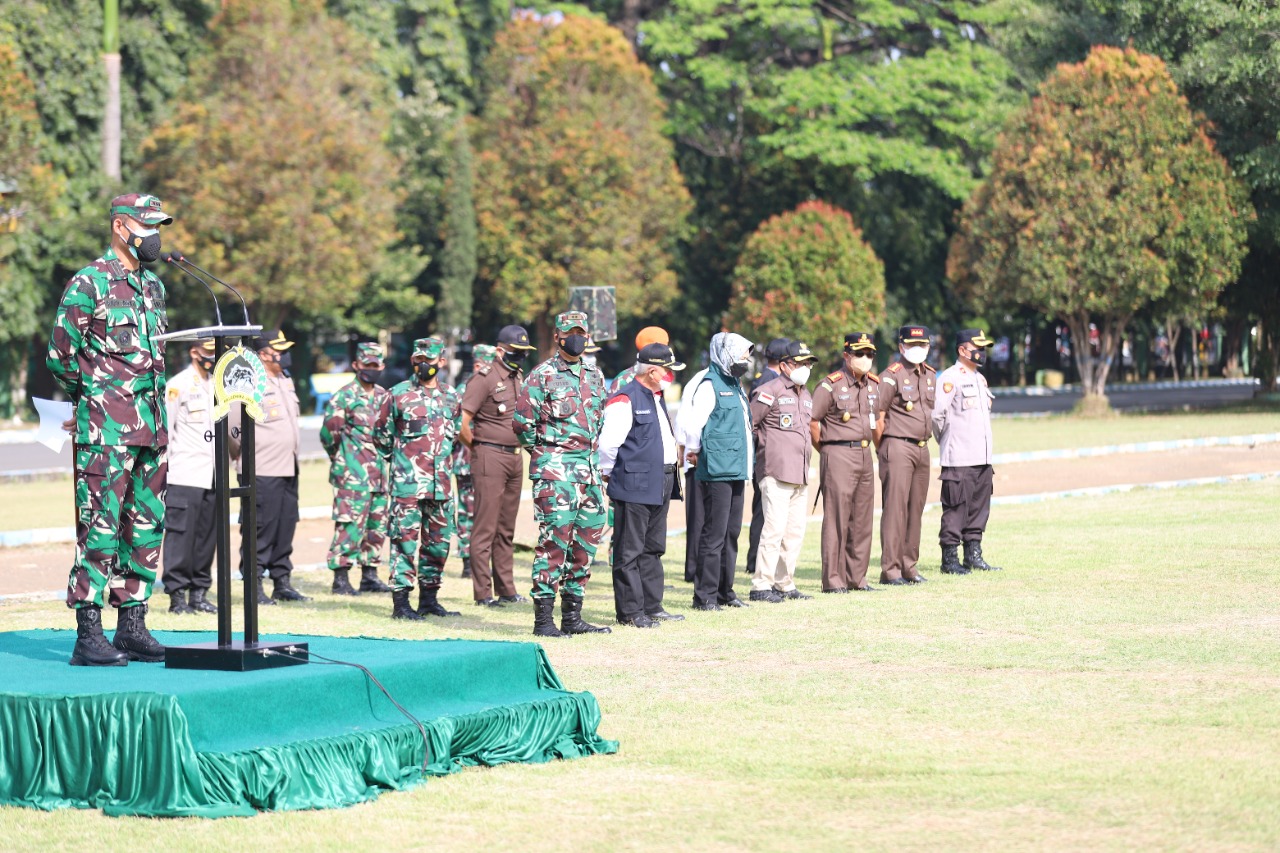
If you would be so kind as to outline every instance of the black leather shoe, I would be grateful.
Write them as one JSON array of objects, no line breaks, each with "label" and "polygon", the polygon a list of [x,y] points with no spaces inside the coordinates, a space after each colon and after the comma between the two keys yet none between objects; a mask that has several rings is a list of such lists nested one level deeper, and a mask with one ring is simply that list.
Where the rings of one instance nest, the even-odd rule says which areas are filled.
[{"label": "black leather shoe", "polygon": [[528,601],[527,598],[517,593],[509,596],[500,596],[498,600],[505,604],[512,603],[523,603]]},{"label": "black leather shoe", "polygon": [[118,620],[117,629],[111,645],[126,654],[131,661],[152,662],[163,662],[165,653],[165,649],[150,633],[145,624],[146,604],[118,609]]},{"label": "black leather shoe", "polygon": [[534,598],[535,619],[533,635],[542,637],[563,638],[571,637],[572,635],[561,631],[555,624],[554,615],[555,597],[550,597]]},{"label": "black leather shoe", "polygon": [[949,574],[962,575],[970,573],[970,569],[961,564],[957,553],[958,545],[941,545],[942,555],[942,559],[940,571],[945,574]]},{"label": "black leather shoe", "polygon": [[278,603],[264,592],[263,579],[260,575],[257,581],[257,604],[261,606],[274,606]]},{"label": "black leather shoe", "polygon": [[214,614],[218,612],[217,606],[207,600],[206,595],[206,590],[202,589],[194,588],[190,590],[188,603],[191,610],[195,612]]},{"label": "black leather shoe", "polygon": [[343,568],[333,570],[333,581],[331,587],[332,594],[350,596],[358,596],[359,592],[351,586],[349,578],[349,569]]},{"label": "black leather shoe", "polygon": [[724,609],[720,604],[704,604],[693,603],[693,609],[699,611],[720,611]]},{"label": "black leather shoe", "polygon": [[76,610],[77,638],[70,660],[71,666],[127,666],[130,657],[107,641],[103,633],[101,621],[101,608],[90,605],[86,605]]},{"label": "black leather shoe", "polygon": [[393,607],[392,618],[413,621],[423,621],[424,617],[420,615],[409,603],[410,589],[404,589],[402,590],[393,590],[392,595]]},{"label": "black leather shoe", "polygon": [[722,606],[734,608],[745,608],[750,606],[747,603],[736,597],[735,597],[722,603]]},{"label": "black leather shoe", "polygon": [[475,605],[493,608],[501,608],[505,605],[499,600],[491,597],[484,599],[475,601]]},{"label": "black leather shoe", "polygon": [[273,579],[273,591],[270,597],[276,601],[301,602],[311,600],[292,587],[288,577],[283,577],[278,579]]},{"label": "black leather shoe", "polygon": [[811,600],[812,596],[803,593],[796,589],[788,591],[775,590],[773,590],[783,598],[789,600]]},{"label": "black leather shoe", "polygon": [[581,611],[583,604],[583,597],[561,590],[561,617],[560,631],[571,635],[578,634],[611,633],[611,629],[606,626],[596,626],[581,619]]},{"label": "black leather shoe", "polygon": [[643,614],[630,619],[622,619],[618,620],[618,624],[625,626],[637,628],[658,628],[662,623],[644,614]]},{"label": "black leather shoe", "polygon": [[170,604],[168,611],[173,614],[186,615],[192,614],[195,612],[187,603],[185,595],[181,590],[170,594]]},{"label": "black leather shoe", "polygon": [[872,592],[879,591],[874,587],[869,585],[865,585],[867,586],[854,587],[852,591],[861,592]]},{"label": "black leather shoe", "polygon": [[881,585],[897,586],[900,585],[907,585],[907,580],[900,578],[887,579],[882,577],[880,580]]},{"label": "black leather shoe", "polygon": [[827,589],[821,590],[825,594],[847,594],[851,591],[847,588],[834,588],[832,589]]},{"label": "black leather shoe", "polygon": [[683,621],[686,617],[683,615],[672,614],[662,609],[656,611],[658,612],[646,614],[649,618],[660,621]]},{"label": "black leather shoe", "polygon": [[921,584],[927,582],[927,578],[924,576],[917,573],[910,577],[904,577],[904,579],[907,583],[912,585]]},{"label": "black leather shoe", "polygon": [[750,601],[760,601],[775,604],[780,603],[784,600],[784,596],[773,590],[752,590],[749,595]]},{"label": "black leather shoe", "polygon": [[461,616],[460,612],[446,610],[437,600],[439,587],[428,587],[419,585],[419,602],[417,610],[418,615],[423,616],[431,615],[439,617],[446,617]]},{"label": "black leather shoe", "polygon": [[379,579],[376,566],[366,566],[361,568],[361,581],[359,587],[359,592],[364,593],[368,592],[375,593],[388,593],[392,591],[391,587],[385,584]]},{"label": "black leather shoe", "polygon": [[994,566],[986,562],[983,556],[981,543],[978,539],[964,542],[963,547],[964,556],[963,565],[968,568],[984,571],[1002,571],[1001,567]]}]

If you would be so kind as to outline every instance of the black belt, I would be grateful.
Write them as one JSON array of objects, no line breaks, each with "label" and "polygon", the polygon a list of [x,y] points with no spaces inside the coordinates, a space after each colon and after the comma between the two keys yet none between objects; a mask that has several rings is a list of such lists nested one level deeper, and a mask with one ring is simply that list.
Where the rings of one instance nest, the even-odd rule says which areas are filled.
[{"label": "black belt", "polygon": [[819,444],[823,447],[830,446],[853,447],[868,448],[871,442],[866,439],[862,440],[823,441]]},{"label": "black belt", "polygon": [[902,440],[921,447],[925,447],[929,443],[927,439],[923,440],[919,440],[907,437],[899,436],[885,436],[887,437]]},{"label": "black belt", "polygon": [[473,440],[473,444],[497,448],[504,452],[508,452],[514,454],[518,454],[519,450],[518,446],[514,446],[491,442],[477,440]]}]

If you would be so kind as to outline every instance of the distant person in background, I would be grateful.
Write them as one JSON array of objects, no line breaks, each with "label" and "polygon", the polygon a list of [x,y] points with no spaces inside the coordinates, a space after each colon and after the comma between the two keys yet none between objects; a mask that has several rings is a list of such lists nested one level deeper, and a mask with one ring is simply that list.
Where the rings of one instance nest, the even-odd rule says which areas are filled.
[{"label": "distant person in background", "polygon": [[[760,540],[764,523],[763,496],[760,484],[761,472],[756,466],[752,487],[751,517],[749,529],[749,544],[745,569],[748,574],[754,575]],[[778,377],[780,361],[785,355],[791,343],[790,338],[778,338],[769,341],[765,348],[765,368],[756,373],[751,383],[750,390],[752,393],[762,385]],[[758,449],[756,443],[759,436],[753,435],[753,451]]]},{"label": "distant person in background", "polygon": [[178,614],[216,613],[218,608],[205,597],[212,584],[212,569],[216,540],[216,493],[214,486],[213,408],[215,403],[211,379],[214,366],[215,343],[211,339],[192,345],[189,350],[190,364],[168,382],[166,399],[169,427],[169,459],[168,484],[165,497],[166,525],[164,540],[164,590],[170,597],[169,612]]},{"label": "distant person in background", "polygon": [[[461,579],[472,578],[471,553],[470,547],[474,521],[475,493],[471,462],[471,452],[469,446],[461,439],[455,442],[452,464],[455,481],[455,527],[458,546],[457,555],[462,561]],[[480,365],[491,364],[494,359],[496,351],[492,345],[477,344],[472,348],[473,364],[473,376]],[[468,380],[464,378],[456,387],[460,398],[464,400]]]},{"label": "distant person in background", "polygon": [[706,376],[709,368],[703,368],[692,375],[681,391],[681,398],[675,421],[675,432],[680,452],[679,456],[684,483],[684,498],[686,527],[685,538],[686,551],[684,573],[685,583],[695,583],[698,560],[698,549],[702,535],[703,523],[703,505],[704,497],[701,483],[696,476],[696,466],[686,457],[685,448],[689,444],[688,430],[693,417],[693,408],[691,401],[695,390]]},{"label": "distant person in background", "polygon": [[[993,343],[980,328],[959,331],[956,338],[958,361],[936,377],[940,389],[932,414],[932,429],[940,445],[942,515],[939,538],[942,554],[941,572],[952,574],[966,574],[973,570],[1000,570],[985,561],[982,551],[982,540],[989,517],[993,485],[993,438],[990,414],[994,398],[980,370],[987,362],[987,349]],[[957,549],[963,546],[963,562],[958,558]]]},{"label": "distant person in background", "polygon": [[[387,593],[392,590],[378,578],[378,570],[387,533],[388,511],[386,448],[379,446],[390,411],[390,393],[378,384],[385,369],[383,350],[378,343],[366,342],[357,345],[354,379],[335,393],[326,406],[319,438],[330,461],[329,481],[334,491],[333,519],[335,531],[326,562],[333,575],[331,590],[334,594],[354,596],[364,592]],[[350,584],[349,571],[357,566],[361,574],[358,591]]]},{"label": "distant person in background", "polygon": [[[634,339],[635,349],[637,354],[652,342],[670,346],[669,334],[664,328],[656,326],[648,326],[640,330]],[[634,379],[639,368],[639,364],[633,364],[618,375],[609,385],[609,390],[612,394],[617,391],[624,385]]]},{"label": "distant person in background", "polygon": [[[262,402],[263,420],[255,425],[255,457],[254,464],[256,488],[258,603],[270,605],[279,601],[296,602],[310,600],[291,585],[294,538],[299,517],[298,460],[300,441],[299,402],[293,382],[286,373],[288,350],[294,345],[279,329],[254,339],[252,344],[267,373],[267,385]],[[245,485],[241,449],[242,405],[233,403],[230,414],[231,454],[236,460],[241,485]],[[241,509],[241,574],[245,571],[246,513]],[[267,598],[262,586],[263,575],[270,575],[273,582],[273,593]]]}]

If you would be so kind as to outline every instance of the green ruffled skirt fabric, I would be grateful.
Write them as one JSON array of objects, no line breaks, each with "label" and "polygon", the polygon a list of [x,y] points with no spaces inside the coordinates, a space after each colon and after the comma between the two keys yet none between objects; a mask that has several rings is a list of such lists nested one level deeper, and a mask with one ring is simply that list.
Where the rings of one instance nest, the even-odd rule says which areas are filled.
[{"label": "green ruffled skirt fabric", "polygon": [[[270,637],[309,643],[313,652],[366,665],[423,725],[431,745],[428,753],[421,733],[358,670],[339,666],[303,665],[251,673],[202,672],[135,663],[123,668],[86,669],[66,666],[75,635],[69,631],[0,632],[0,740],[0,803],[38,808],[99,808],[111,815],[224,817],[273,810],[330,808],[368,801],[385,790],[402,790],[469,766],[575,758],[616,752],[619,744],[599,737],[600,709],[592,694],[565,691],[541,647],[535,644],[449,640],[417,641],[320,637]],[[206,633],[156,632],[163,644],[211,641]]]}]

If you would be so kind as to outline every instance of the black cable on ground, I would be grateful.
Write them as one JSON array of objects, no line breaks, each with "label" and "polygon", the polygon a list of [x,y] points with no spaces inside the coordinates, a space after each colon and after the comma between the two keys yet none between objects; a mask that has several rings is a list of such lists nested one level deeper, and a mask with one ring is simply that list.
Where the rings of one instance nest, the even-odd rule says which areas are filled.
[{"label": "black cable on ground", "polygon": [[[308,657],[298,657],[272,649],[263,649],[261,654],[278,656],[301,663],[320,665],[339,665],[352,667],[360,670],[374,683],[394,706],[398,710],[418,728],[424,743],[424,758],[421,769],[426,776],[430,758],[430,741],[425,727],[420,720],[400,704],[370,670],[361,664],[329,658],[308,650],[306,653]],[[295,647],[289,647],[286,651],[303,651]]]}]

